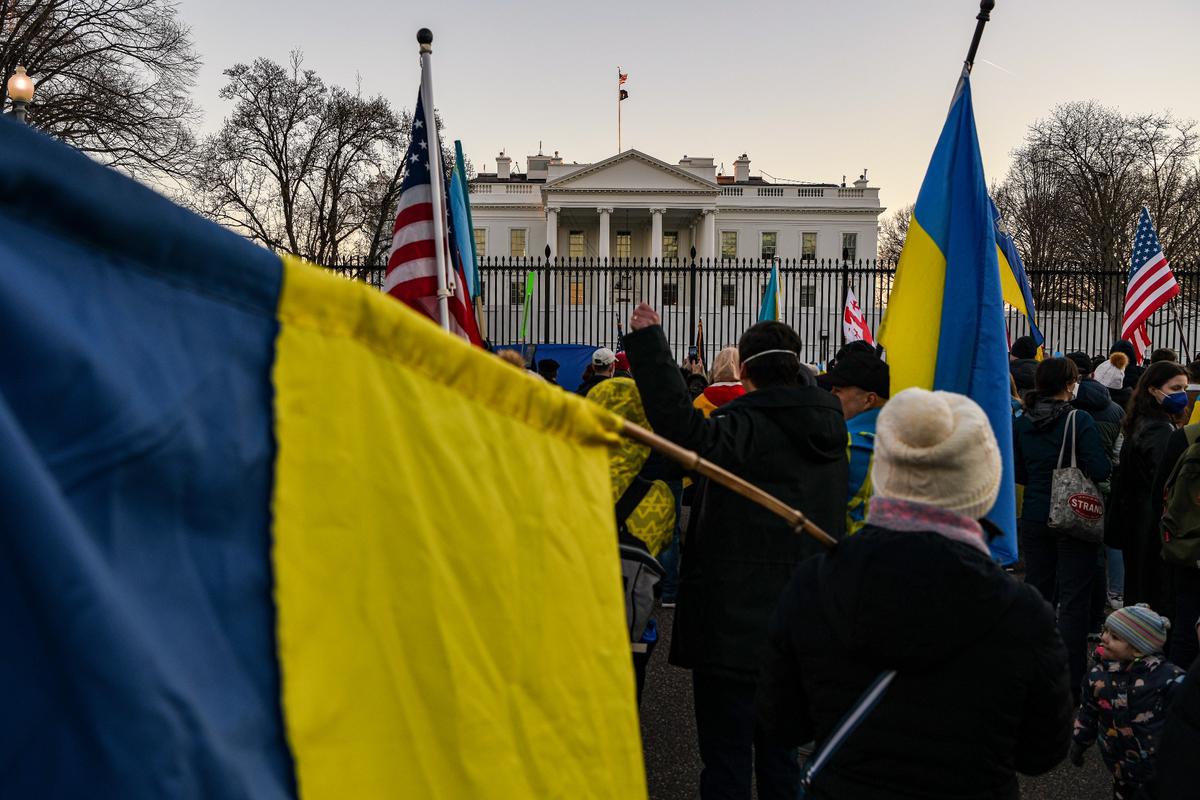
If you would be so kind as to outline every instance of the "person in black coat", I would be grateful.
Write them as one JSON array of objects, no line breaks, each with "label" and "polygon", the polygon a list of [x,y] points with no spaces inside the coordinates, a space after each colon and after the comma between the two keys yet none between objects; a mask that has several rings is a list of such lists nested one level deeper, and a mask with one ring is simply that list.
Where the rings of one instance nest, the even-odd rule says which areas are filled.
[{"label": "person in black coat", "polygon": [[1001,461],[994,435],[982,410],[969,397],[910,388],[894,396],[879,415],[873,476],[876,492],[866,527],[825,554],[800,564],[781,601],[770,626],[772,655],[764,674],[758,707],[763,726],[785,741],[823,743],[877,675],[892,668],[898,673],[877,706],[846,739],[811,783],[812,797],[863,800],[954,798],[958,800],[1013,800],[1018,797],[1017,772],[1041,775],[1066,757],[1072,729],[1072,705],[1066,655],[1051,609],[1037,591],[1008,575],[988,553],[983,525],[976,521],[993,506],[1000,486]]},{"label": "person in black coat", "polygon": [[1022,336],[1014,341],[1010,350],[1010,373],[1017,385],[1019,391],[1024,392],[1034,389],[1034,376],[1038,363],[1037,357],[1038,345],[1032,336]]},{"label": "person in black coat", "polygon": [[[1195,796],[1200,785],[1200,759],[1196,758],[1200,750],[1200,658],[1192,664],[1175,694],[1158,745],[1155,778],[1144,789],[1144,800],[1173,800]],[[1180,624],[1178,628],[1195,639],[1197,633],[1188,625]]]},{"label": "person in black coat", "polygon": [[[816,541],[794,534],[786,522],[739,495],[701,478],[697,482],[692,515],[683,542],[680,581],[671,642],[670,663],[692,670],[698,741],[702,762],[701,797],[750,798],[752,772],[760,798],[795,798],[799,777],[796,749],[776,742],[755,726],[754,701],[756,686],[767,649],[767,624],[780,594],[798,564],[822,550]],[[837,539],[845,527],[844,491],[832,491],[848,483],[847,430],[838,399],[817,387],[800,360],[801,341],[792,328],[777,322],[757,323],[739,341],[740,377],[747,393],[715,410],[709,418],[693,406],[654,309],[643,303],[635,309],[624,343],[649,421],[655,432],[737,474],[803,512]]]},{"label": "person in black coat", "polygon": [[1041,362],[1036,373],[1036,391],[1025,395],[1026,412],[1014,422],[1014,462],[1017,482],[1025,487],[1019,527],[1026,565],[1026,580],[1049,602],[1057,604],[1060,631],[1068,650],[1073,689],[1078,693],[1087,667],[1087,641],[1091,620],[1091,602],[1100,551],[1100,543],[1085,541],[1049,527],[1053,473],[1061,462],[1070,463],[1070,438],[1073,434],[1076,466],[1091,480],[1098,483],[1109,477],[1113,466],[1090,414],[1074,412],[1074,425],[1067,429],[1073,410],[1069,402],[1078,378],[1077,368],[1070,359],[1056,358]]},{"label": "person in black coat", "polygon": [[[1173,612],[1171,617],[1176,623],[1169,635],[1167,653],[1170,661],[1181,668],[1186,669],[1200,656],[1200,643],[1190,627],[1200,618],[1200,567],[1175,563],[1166,563],[1165,568],[1169,573],[1173,599]],[[1200,439],[1200,422],[1174,430],[1168,438],[1154,481],[1153,490],[1166,497],[1167,484],[1178,462],[1189,446],[1189,432],[1194,439]]]},{"label": "person in black coat", "polygon": [[1124,440],[1119,459],[1119,476],[1115,484],[1110,523],[1107,527],[1108,545],[1122,549],[1125,563],[1125,604],[1145,603],[1160,613],[1172,612],[1165,587],[1166,573],[1161,556],[1161,523],[1163,500],[1163,485],[1156,480],[1159,466],[1163,461],[1169,439],[1176,426],[1168,397],[1185,391],[1188,381],[1186,372],[1178,363],[1158,362],[1145,369],[1132,396],[1123,426]]}]

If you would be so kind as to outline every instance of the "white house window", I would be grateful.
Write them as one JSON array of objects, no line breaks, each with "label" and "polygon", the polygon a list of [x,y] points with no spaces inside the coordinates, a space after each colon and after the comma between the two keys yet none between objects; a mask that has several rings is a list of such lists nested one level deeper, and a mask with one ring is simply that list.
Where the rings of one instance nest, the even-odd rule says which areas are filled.
[{"label": "white house window", "polygon": [[478,257],[482,258],[487,256],[487,228],[475,228],[473,232],[474,236],[475,246]]},{"label": "white house window", "polygon": [[615,254],[616,258],[627,259],[631,257],[631,231],[618,231],[616,235],[616,243]]},{"label": "white house window", "polygon": [[738,255],[738,235],[737,231],[721,231],[721,259],[736,259]]},{"label": "white house window", "polygon": [[569,234],[569,250],[568,254],[570,258],[582,258],[586,255],[585,248],[585,235],[583,231],[572,230]]},{"label": "white house window", "polygon": [[815,308],[817,297],[817,285],[810,283],[800,284],[798,294],[799,306],[802,308]]},{"label": "white house window", "polygon": [[662,306],[674,306],[678,305],[679,290],[679,286],[677,282],[664,282],[662,289]]},{"label": "white house window", "polygon": [[510,287],[509,300],[510,304],[516,306],[523,305],[525,301],[526,287],[526,283],[524,279],[519,279],[515,278],[510,281]]},{"label": "white house window", "polygon": [[777,232],[762,232],[760,243],[760,255],[761,259],[766,260],[775,259],[777,250]]},{"label": "white house window", "polygon": [[736,305],[736,285],[731,283],[726,283],[721,285],[720,290],[720,304],[724,307],[730,307]]},{"label": "white house window", "polygon": [[632,272],[628,271],[623,271],[618,274],[615,280],[613,287],[613,302],[629,302],[632,298],[634,282]]},{"label": "white house window", "polygon": [[805,232],[801,234],[801,259],[806,260],[815,260],[817,251],[817,232]]},{"label": "white house window", "polygon": [[857,233],[842,233],[842,259],[846,261],[852,261],[856,260],[857,242]]},{"label": "white house window", "polygon": [[510,257],[518,258],[526,256],[526,229],[510,229]]},{"label": "white house window", "polygon": [[662,255],[664,259],[677,259],[679,255],[679,236],[678,232],[672,231],[663,232],[662,251]]},{"label": "white house window", "polygon": [[583,305],[585,300],[584,281],[583,277],[572,277],[569,282],[569,304],[573,306]]}]

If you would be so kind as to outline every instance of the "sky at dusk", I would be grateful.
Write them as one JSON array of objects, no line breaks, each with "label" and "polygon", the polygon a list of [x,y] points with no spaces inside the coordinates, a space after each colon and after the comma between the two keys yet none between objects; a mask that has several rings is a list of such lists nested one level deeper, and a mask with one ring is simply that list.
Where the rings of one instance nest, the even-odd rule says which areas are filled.
[{"label": "sky at dusk", "polygon": [[[434,95],[451,139],[460,138],[477,169],[494,170],[496,152],[504,147],[523,169],[526,154],[558,150],[566,161],[594,162],[616,153],[616,71],[628,72],[630,99],[622,103],[624,149],[635,148],[672,163],[684,155],[712,156],[730,172],[737,154],[749,153],[752,173],[809,181],[852,181],[864,167],[891,209],[913,201],[944,117],[975,23],[978,0],[842,0],[742,3],[663,0],[640,3],[439,0],[425,3],[408,0],[180,0],[180,12],[204,61],[195,92],[210,132],[230,110],[219,97],[223,68],[261,56],[283,61],[294,48],[328,82],[384,95],[398,107],[412,108],[420,79],[415,31],[424,26],[434,30]],[[1060,102],[1092,98],[1128,113],[1170,110],[1182,118],[1200,118],[1199,4],[1193,0],[999,0],[985,33],[973,76],[976,115],[988,180],[1001,179],[1028,125]]]}]

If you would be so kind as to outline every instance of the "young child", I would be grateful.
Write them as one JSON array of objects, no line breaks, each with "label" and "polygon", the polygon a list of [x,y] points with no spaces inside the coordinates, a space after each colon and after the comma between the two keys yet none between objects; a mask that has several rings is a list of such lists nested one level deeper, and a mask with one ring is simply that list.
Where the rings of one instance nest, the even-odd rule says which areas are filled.
[{"label": "young child", "polygon": [[1076,718],[1069,758],[1075,766],[1083,766],[1084,751],[1099,737],[1101,754],[1114,779],[1113,793],[1116,800],[1131,800],[1141,786],[1153,777],[1155,753],[1171,699],[1185,673],[1162,657],[1162,650],[1171,623],[1142,603],[1114,611],[1107,619],[1101,645],[1097,650],[1098,661],[1087,676],[1087,683]]}]

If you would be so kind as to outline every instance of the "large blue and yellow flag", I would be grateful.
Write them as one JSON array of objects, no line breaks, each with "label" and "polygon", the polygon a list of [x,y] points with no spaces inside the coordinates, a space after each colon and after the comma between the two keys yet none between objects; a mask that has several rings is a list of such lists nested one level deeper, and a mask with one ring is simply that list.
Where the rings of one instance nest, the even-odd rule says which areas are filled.
[{"label": "large blue and yellow flag", "polygon": [[973,113],[969,76],[964,72],[918,195],[879,337],[887,351],[893,394],[911,386],[962,393],[974,399],[988,415],[1002,455],[1004,472],[999,497],[989,517],[1005,534],[991,542],[993,555],[1004,564],[1017,559],[1011,408],[1004,303],[991,203],[987,190]]},{"label": "large blue and yellow flag", "polygon": [[1038,348],[1039,359],[1042,355],[1045,338],[1038,324],[1036,309],[1027,274],[1013,238],[1004,227],[1002,218],[994,202],[990,201],[1004,301],[1026,317],[1032,336]]},{"label": "large blue and yellow flag", "polygon": [[0,132],[0,175],[0,505],[5,512],[0,547],[0,682],[7,688],[0,733],[2,797],[287,798],[644,797],[646,792],[606,455],[617,423],[608,412],[501,363],[380,293],[263,250],[5,117]]}]

